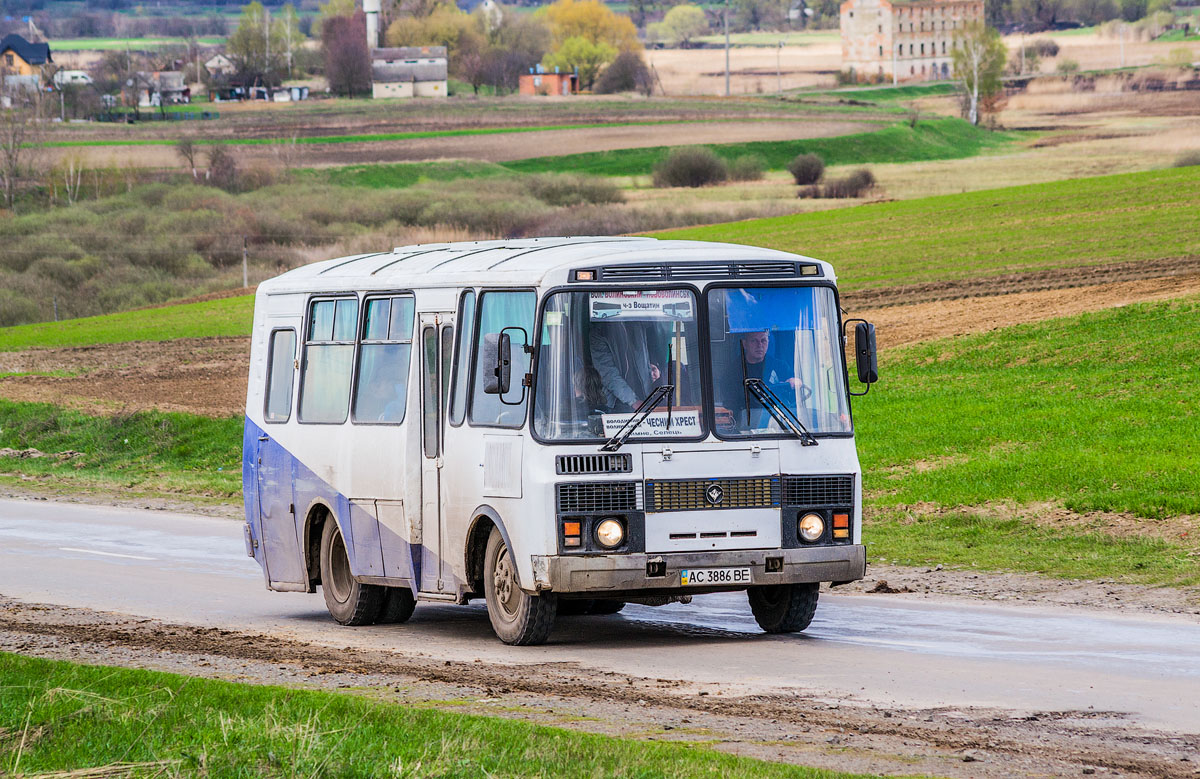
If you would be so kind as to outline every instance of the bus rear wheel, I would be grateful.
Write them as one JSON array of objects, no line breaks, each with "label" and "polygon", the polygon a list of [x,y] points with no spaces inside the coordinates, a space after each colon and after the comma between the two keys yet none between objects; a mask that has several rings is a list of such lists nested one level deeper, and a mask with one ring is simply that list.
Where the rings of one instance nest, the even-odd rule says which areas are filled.
[{"label": "bus rear wheel", "polygon": [[519,587],[514,560],[498,529],[493,528],[487,544],[484,561],[484,590],[489,618],[495,633],[504,643],[512,645],[535,645],[546,642],[553,627],[558,608],[557,599],[553,593],[530,595]]},{"label": "bus rear wheel", "polygon": [[343,537],[335,520],[331,517],[324,522],[320,548],[320,565],[322,592],[331,616],[340,624],[354,626],[373,624],[379,616],[385,602],[385,588],[358,582],[351,573]]},{"label": "bus rear wheel", "polygon": [[748,598],[751,609],[756,621],[765,632],[774,634],[804,631],[810,624],[814,616],[819,596],[819,583],[801,583],[760,586],[748,589]]},{"label": "bus rear wheel", "polygon": [[381,612],[377,620],[377,624],[393,624],[406,622],[414,613],[416,602],[411,590],[406,587],[387,587]]}]

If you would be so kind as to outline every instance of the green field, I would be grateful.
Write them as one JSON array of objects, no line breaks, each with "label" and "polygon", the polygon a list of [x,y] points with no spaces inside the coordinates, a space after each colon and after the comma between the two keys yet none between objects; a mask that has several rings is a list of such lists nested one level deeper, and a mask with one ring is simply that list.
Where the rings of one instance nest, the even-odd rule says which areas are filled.
[{"label": "green field", "polygon": [[833,262],[843,286],[850,289],[986,276],[1043,269],[1200,256],[1200,233],[1196,229],[1196,205],[1200,200],[1200,177],[1194,168],[1179,168],[982,191],[938,197],[882,203],[821,212],[699,227],[661,233],[657,237],[743,243],[801,253]]},{"label": "green field", "polygon": [[[726,161],[752,153],[766,159],[768,170],[782,170],[797,154],[812,153],[820,155],[827,165],[950,159],[972,156],[989,149],[1001,147],[1015,140],[1015,134],[994,132],[974,127],[961,119],[925,119],[914,128],[905,123],[891,125],[877,131],[841,136],[780,142],[754,142],[707,145]],[[596,175],[623,176],[650,175],[656,164],[668,154],[671,147],[649,147],[528,159],[504,163],[505,167],[520,173],[573,172]]]},{"label": "green field", "polygon": [[812,94],[847,99],[876,102],[884,102],[914,99],[924,97],[950,95],[955,93],[958,88],[955,83],[945,82],[899,86],[866,87],[850,88],[812,93],[798,93],[797,96],[802,98]]},{"label": "green field", "polygon": [[[730,34],[730,45],[736,47],[777,47],[781,40],[785,46],[801,46],[840,41],[840,33],[836,30],[820,30],[805,32],[746,32]],[[725,38],[721,33],[697,37],[697,42],[713,45],[723,46]]]},{"label": "green field", "polygon": [[316,169],[306,169],[296,172],[303,177],[349,187],[363,187],[376,189],[409,187],[425,181],[448,181],[463,178],[482,178],[512,175],[512,171],[500,164],[471,160],[454,160],[452,161],[397,163],[379,163]]},{"label": "green field", "polygon": [[[57,39],[49,41],[54,51],[99,51],[131,49],[136,51],[148,48],[160,48],[166,46],[186,46],[187,42],[184,38],[154,37],[150,38],[97,38]],[[226,43],[223,37],[201,37],[196,41],[203,45],[220,45]]]},{"label": "green field", "polygon": [[249,335],[253,312],[253,295],[145,309],[55,322],[39,323],[0,328],[0,351],[114,343],[142,340],[158,341],[185,338]]},{"label": "green field", "polygon": [[0,770],[19,777],[91,769],[126,764],[142,764],[120,776],[461,777],[519,776],[696,777],[793,777],[807,779],[836,779],[849,774],[765,762],[726,754],[699,743],[621,739],[510,720],[399,705],[369,695],[294,689],[240,684],[147,671],[80,665],[0,653]]},{"label": "green field", "polygon": [[[238,417],[215,419],[180,413],[142,412],[97,416],[46,404],[0,401],[0,448],[26,449],[33,448],[51,456],[36,458],[0,457],[0,475],[32,477],[53,490],[66,485],[75,490],[91,489],[131,494],[178,495],[236,503],[241,494],[242,419]],[[79,453],[70,457],[53,456],[66,452]]]},{"label": "green field", "polygon": [[880,383],[855,404],[855,418],[868,514],[874,519],[865,530],[873,555],[913,564],[932,562],[1168,584],[1200,584],[1195,539],[1180,539],[1180,545],[1145,539],[1102,538],[1078,529],[1036,528],[1022,520],[1047,504],[1078,512],[1117,512],[1139,518],[1150,534],[1165,517],[1200,514],[1200,449],[1196,445],[1200,414],[1194,395],[1200,346],[1196,338],[1200,298],[1165,303],[1137,305],[908,347],[883,356]]}]

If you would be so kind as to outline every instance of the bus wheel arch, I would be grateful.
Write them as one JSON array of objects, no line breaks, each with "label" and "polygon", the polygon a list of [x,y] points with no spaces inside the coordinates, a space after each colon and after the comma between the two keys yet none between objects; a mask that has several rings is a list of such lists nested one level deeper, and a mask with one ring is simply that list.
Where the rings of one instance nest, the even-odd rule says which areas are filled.
[{"label": "bus wheel arch", "polygon": [[320,551],[323,528],[326,521],[333,520],[336,524],[337,520],[332,508],[326,501],[318,498],[313,500],[306,511],[302,535],[303,561],[306,573],[308,588],[308,592],[313,593],[321,582],[320,563]]},{"label": "bus wheel arch", "polygon": [[483,505],[473,511],[474,518],[468,531],[465,553],[465,570],[469,587],[476,596],[484,596],[484,570],[487,545],[493,526],[499,531],[504,542],[510,549],[512,548],[509,534],[499,514],[491,506]]}]

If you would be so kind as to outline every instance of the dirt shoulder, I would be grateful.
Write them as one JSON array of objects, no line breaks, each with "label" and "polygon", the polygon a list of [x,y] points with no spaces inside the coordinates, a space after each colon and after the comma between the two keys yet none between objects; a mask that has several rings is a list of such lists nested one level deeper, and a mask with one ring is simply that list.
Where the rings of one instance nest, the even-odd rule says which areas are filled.
[{"label": "dirt shoulder", "polygon": [[595,672],[574,663],[512,665],[455,662],[394,652],[329,647],[242,632],[170,624],[86,610],[28,604],[0,597],[0,650],[91,663],[156,669],[243,682],[340,689],[415,705],[507,717],[633,738],[704,743],[725,751],[793,764],[881,774],[930,774],[953,777],[1063,776],[1090,773],[1153,777],[1193,777],[1200,774],[1195,757],[1200,739],[1134,728],[1111,712],[1034,712],[957,708],[911,709],[863,706],[798,692],[775,696],[739,697],[717,686],[701,689],[678,682]]}]

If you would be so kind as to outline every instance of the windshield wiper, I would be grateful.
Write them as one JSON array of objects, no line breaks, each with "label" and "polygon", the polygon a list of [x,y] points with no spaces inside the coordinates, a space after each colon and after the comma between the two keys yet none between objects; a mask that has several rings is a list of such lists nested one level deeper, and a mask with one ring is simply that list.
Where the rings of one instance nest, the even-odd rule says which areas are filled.
[{"label": "windshield wiper", "polygon": [[787,407],[766,385],[761,378],[747,378],[743,381],[747,391],[754,396],[776,421],[788,429],[801,440],[802,446],[817,446],[818,442],[793,413]]},{"label": "windshield wiper", "polygon": [[673,384],[663,384],[654,388],[639,405],[633,414],[611,438],[601,447],[600,451],[610,452],[617,451],[660,403],[667,396],[675,389]]}]

